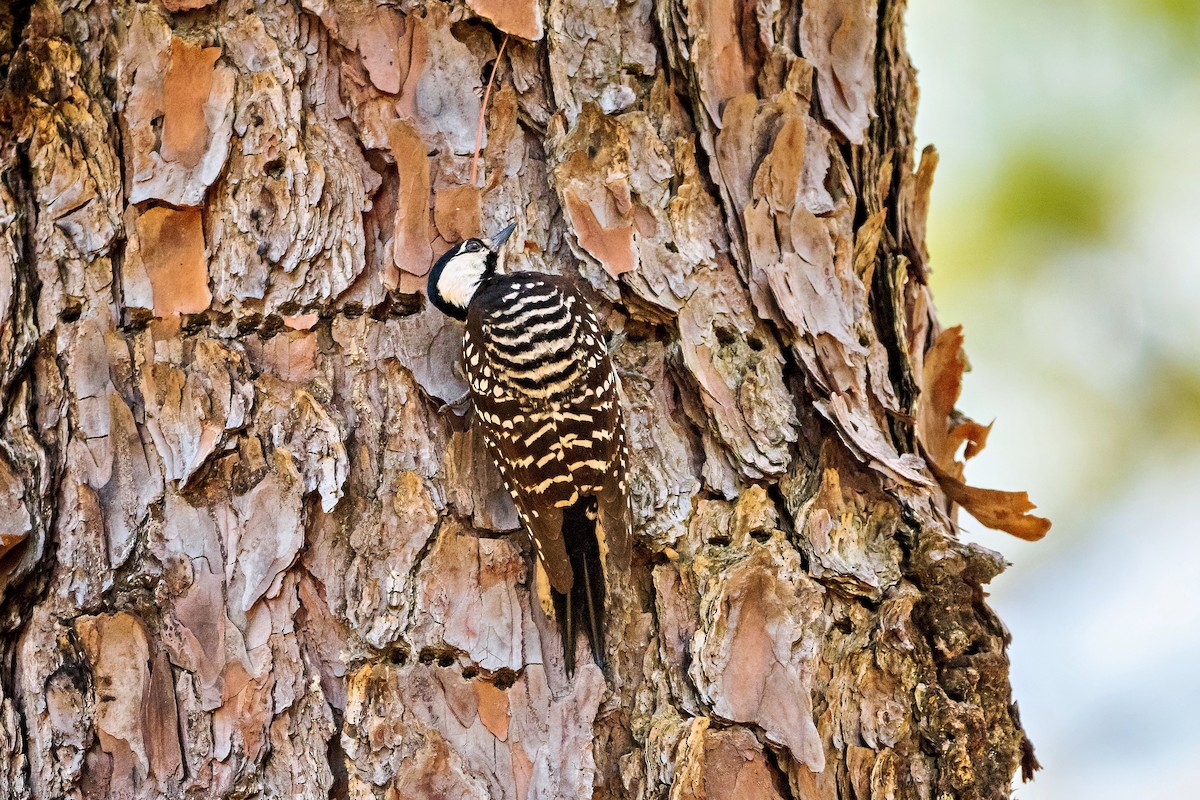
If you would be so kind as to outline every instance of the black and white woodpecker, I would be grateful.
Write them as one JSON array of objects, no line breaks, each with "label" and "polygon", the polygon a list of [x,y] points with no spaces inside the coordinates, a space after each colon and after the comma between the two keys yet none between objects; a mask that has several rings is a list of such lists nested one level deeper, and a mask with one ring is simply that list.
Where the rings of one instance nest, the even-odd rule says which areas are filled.
[{"label": "black and white woodpecker", "polygon": [[595,312],[569,279],[535,272],[499,273],[499,253],[514,229],[513,223],[489,240],[471,237],[450,249],[434,264],[428,279],[428,298],[444,313],[465,323],[463,365],[487,450],[495,462],[536,551],[539,593],[560,630],[568,676],[574,672],[576,637],[581,628],[587,632],[595,662],[604,668],[605,573],[628,566],[631,536],[626,443],[616,375]]}]

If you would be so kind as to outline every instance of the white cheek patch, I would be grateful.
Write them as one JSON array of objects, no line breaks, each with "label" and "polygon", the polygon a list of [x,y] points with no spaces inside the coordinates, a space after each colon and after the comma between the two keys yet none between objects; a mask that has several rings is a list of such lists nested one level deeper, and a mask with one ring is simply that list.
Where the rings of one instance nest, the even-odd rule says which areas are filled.
[{"label": "white cheek patch", "polygon": [[443,299],[452,305],[466,308],[477,290],[486,267],[487,251],[482,250],[473,252],[464,252],[453,258],[445,267],[438,281],[438,289]]}]

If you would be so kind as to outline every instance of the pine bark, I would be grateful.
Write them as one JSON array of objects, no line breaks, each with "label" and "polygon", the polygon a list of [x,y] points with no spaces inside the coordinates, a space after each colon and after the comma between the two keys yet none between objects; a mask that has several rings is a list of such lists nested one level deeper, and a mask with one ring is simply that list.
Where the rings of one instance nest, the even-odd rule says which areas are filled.
[{"label": "pine bark", "polygon": [[[1005,629],[983,598],[1003,559],[957,537],[955,502],[1023,536],[1045,531],[1015,497],[966,488],[955,452],[978,450],[987,432],[953,410],[963,363],[958,332],[939,329],[926,280],[924,225],[935,155],[914,159],[915,76],[904,49],[903,0],[613,0],[469,0],[455,3],[360,0],[17,0],[0,22],[0,793],[11,798],[955,798],[1007,798],[1014,770],[1035,767],[1010,694]],[[460,328],[422,300],[423,277],[433,257],[462,236],[491,231],[516,219],[514,267],[577,276],[611,329],[632,442],[637,547],[633,570],[610,588],[610,676],[587,664],[568,681],[553,630],[532,590],[530,549],[469,421],[448,404],[461,395]],[[477,180],[472,165],[485,82],[495,71]]]}]

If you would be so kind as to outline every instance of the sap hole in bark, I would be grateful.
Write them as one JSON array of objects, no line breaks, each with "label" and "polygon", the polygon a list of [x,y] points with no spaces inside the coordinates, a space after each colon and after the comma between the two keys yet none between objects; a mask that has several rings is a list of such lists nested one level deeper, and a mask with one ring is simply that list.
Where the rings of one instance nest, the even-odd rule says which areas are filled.
[{"label": "sap hole in bark", "polygon": [[749,535],[756,540],[760,542],[767,542],[771,537],[771,532],[767,529],[761,529],[752,530]]},{"label": "sap hole in bark", "polygon": [[284,169],[284,160],[281,158],[275,158],[268,162],[264,166],[264,172],[273,179],[278,179],[283,175]]},{"label": "sap hole in bark", "polygon": [[492,683],[498,689],[505,691],[512,687],[515,683],[517,679],[517,674],[514,670],[507,668],[502,668],[494,673]]},{"label": "sap hole in bark", "polygon": [[708,544],[716,546],[728,546],[731,542],[731,538],[726,532],[717,532],[706,540]]},{"label": "sap hole in bark", "polygon": [[394,291],[389,291],[385,296],[382,301],[371,309],[371,317],[379,322],[391,318],[397,318],[410,316],[418,313],[424,308],[424,298],[422,294],[418,293],[407,294]]},{"label": "sap hole in bark", "polygon": [[758,352],[762,351],[765,345],[763,341],[757,337],[753,336],[748,339],[749,346],[752,350]]},{"label": "sap hole in bark", "polygon": [[239,334],[245,334],[255,330],[261,326],[263,317],[260,313],[254,312],[238,320],[237,327]]},{"label": "sap hole in bark", "polygon": [[390,663],[399,666],[403,666],[408,662],[409,652],[407,648],[401,645],[397,645],[388,649],[384,655],[384,659]]},{"label": "sap hole in bark", "polygon": [[184,314],[181,318],[181,327],[184,333],[189,335],[193,335],[198,333],[208,326],[210,319],[209,314],[203,313]]},{"label": "sap hole in bark", "polygon": [[65,322],[69,323],[78,321],[82,313],[82,304],[79,300],[72,298],[67,304],[60,314],[60,319]]},{"label": "sap hole in bark", "polygon": [[[141,331],[148,327],[154,318],[153,312],[149,309],[141,308],[126,308],[124,311],[124,321],[123,328],[128,331]],[[192,315],[184,316],[185,331],[188,318]]]},{"label": "sap hole in bark", "polygon": [[672,241],[668,241],[664,243],[665,249],[669,252],[677,254],[679,252],[677,247]]},{"label": "sap hole in bark", "polygon": [[850,634],[853,628],[851,620],[847,617],[844,616],[837,619],[833,622],[834,627],[843,634]]},{"label": "sap hole in bark", "polygon": [[265,318],[262,326],[258,330],[259,337],[263,340],[268,340],[272,338],[283,330],[285,326],[283,318],[277,314],[271,314]]},{"label": "sap hole in bark", "polygon": [[719,344],[723,346],[729,346],[735,343],[736,339],[735,333],[729,328],[722,326],[717,326],[714,331]]},{"label": "sap hole in bark", "polygon": [[212,311],[197,314],[198,317],[206,317],[214,326],[219,328],[228,327],[233,321],[233,316],[230,312],[224,311]]},{"label": "sap hole in bark", "polygon": [[347,318],[352,319],[362,316],[364,310],[362,304],[358,302],[349,302],[343,308],[343,313]]},{"label": "sap hole in bark", "polygon": [[420,652],[418,656],[420,663],[427,665],[432,664],[436,662],[439,667],[450,667],[456,662],[456,652],[453,648],[431,647],[424,647]]},{"label": "sap hole in bark", "polygon": [[478,676],[479,672],[479,668],[472,666],[463,667],[462,675],[465,680],[471,680]]}]

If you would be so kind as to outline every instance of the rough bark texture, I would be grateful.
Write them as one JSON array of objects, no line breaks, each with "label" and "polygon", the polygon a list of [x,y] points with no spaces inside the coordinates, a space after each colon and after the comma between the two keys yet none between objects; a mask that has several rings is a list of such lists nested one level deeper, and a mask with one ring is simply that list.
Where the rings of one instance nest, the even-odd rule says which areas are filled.
[{"label": "rough bark texture", "polygon": [[[980,589],[1004,566],[996,554],[957,540],[952,502],[975,503],[996,525],[1045,531],[1011,496],[971,494],[954,455],[961,443],[976,451],[987,433],[952,410],[963,363],[956,331],[939,331],[925,281],[924,223],[934,155],[913,164],[914,75],[904,50],[901,0],[548,0],[381,2],[374,0],[18,0],[0,20],[0,398],[0,794],[6,797],[555,798],[1006,798],[1015,768],[1034,765],[1010,697],[1005,631]],[[611,679],[589,664],[567,681],[554,631],[531,592],[529,548],[468,421],[442,405],[461,395],[460,331],[419,296],[429,261],[455,239],[518,221],[516,267],[580,276],[612,329],[632,438],[638,550],[633,572],[613,589]],[[496,69],[478,188],[469,181],[483,86]]]}]

